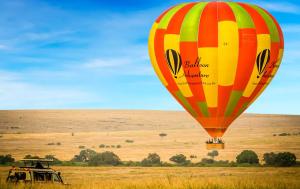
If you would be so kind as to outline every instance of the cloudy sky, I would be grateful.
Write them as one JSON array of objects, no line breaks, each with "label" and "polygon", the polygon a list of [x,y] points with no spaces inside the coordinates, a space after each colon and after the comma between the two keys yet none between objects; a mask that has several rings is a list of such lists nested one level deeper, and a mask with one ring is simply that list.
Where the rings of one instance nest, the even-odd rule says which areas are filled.
[{"label": "cloudy sky", "polygon": [[[161,0],[141,1],[97,1],[88,0],[84,1],[76,0],[55,1],[49,0],[12,0],[0,2],[0,109],[67,109],[71,108],[134,109],[183,110],[162,85],[157,78],[151,66],[148,55],[147,44],[148,33],[153,22],[160,13],[169,7],[182,1]],[[287,1],[257,1],[256,4],[265,8],[273,14],[281,25],[285,36],[285,50],[283,62],[276,76],[271,84],[262,95],[246,112],[255,113],[300,114],[300,51],[300,7],[296,1]]]}]

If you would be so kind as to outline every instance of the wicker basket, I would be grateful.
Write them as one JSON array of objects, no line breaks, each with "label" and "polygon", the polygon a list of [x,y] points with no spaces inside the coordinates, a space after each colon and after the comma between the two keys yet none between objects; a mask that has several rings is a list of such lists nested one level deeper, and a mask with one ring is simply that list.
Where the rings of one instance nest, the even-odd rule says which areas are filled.
[{"label": "wicker basket", "polygon": [[207,150],[220,149],[224,149],[225,148],[225,144],[223,143],[207,143],[206,146]]}]

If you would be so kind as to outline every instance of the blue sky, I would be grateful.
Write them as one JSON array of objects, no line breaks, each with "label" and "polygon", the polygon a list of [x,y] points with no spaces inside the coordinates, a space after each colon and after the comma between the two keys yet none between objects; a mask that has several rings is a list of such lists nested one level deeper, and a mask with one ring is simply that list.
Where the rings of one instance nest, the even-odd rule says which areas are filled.
[{"label": "blue sky", "polygon": [[[183,110],[162,85],[156,76],[151,66],[148,55],[147,44],[148,33],[153,22],[160,13],[169,7],[183,1],[163,1],[159,0],[145,1],[91,1],[67,0],[63,1],[41,0],[12,0],[0,2],[0,109],[70,109],[74,108],[133,109]],[[250,1],[265,8],[273,14],[281,25],[285,36],[285,51],[283,61],[279,70],[273,81],[263,94],[246,112],[255,113],[300,114],[300,62],[300,5],[295,1],[286,1]]]}]

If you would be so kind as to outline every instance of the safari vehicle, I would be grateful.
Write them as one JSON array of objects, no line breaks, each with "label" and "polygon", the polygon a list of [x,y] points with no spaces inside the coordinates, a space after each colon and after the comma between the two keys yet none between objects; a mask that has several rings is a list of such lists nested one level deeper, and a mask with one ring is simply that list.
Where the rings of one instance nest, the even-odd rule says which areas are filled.
[{"label": "safari vehicle", "polygon": [[47,183],[60,184],[64,184],[64,183],[60,175],[60,172],[58,172],[50,168],[49,163],[53,161],[54,160],[46,159],[23,159],[20,161],[24,162],[24,166],[16,167],[12,167],[9,171],[8,177],[7,178],[7,182],[14,183]]}]

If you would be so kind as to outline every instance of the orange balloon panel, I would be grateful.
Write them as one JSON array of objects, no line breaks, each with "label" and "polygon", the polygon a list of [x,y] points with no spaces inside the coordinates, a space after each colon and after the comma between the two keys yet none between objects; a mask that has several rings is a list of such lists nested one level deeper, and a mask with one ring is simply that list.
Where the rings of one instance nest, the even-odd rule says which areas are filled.
[{"label": "orange balloon panel", "polygon": [[197,3],[188,3],[180,4],[169,9],[159,16],[151,28],[149,39],[149,51],[151,62],[156,73],[163,84],[172,95],[205,129],[213,137],[221,137],[229,126],[261,93],[271,81],[280,65],[283,53],[283,35],[280,27],[272,15],[260,7],[251,4],[230,2],[201,2]]}]

